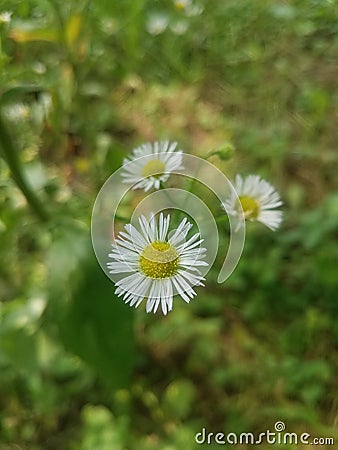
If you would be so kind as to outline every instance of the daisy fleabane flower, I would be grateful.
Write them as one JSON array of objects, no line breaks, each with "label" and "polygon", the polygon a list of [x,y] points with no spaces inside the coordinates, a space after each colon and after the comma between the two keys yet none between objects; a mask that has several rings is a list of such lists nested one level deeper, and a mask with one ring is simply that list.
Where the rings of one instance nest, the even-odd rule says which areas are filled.
[{"label": "daisy fleabane flower", "polygon": [[2,11],[4,12],[0,13],[0,23],[9,23],[11,21],[11,17],[13,13],[10,11]]},{"label": "daisy fleabane flower", "polygon": [[147,313],[157,311],[161,304],[163,315],[172,310],[174,295],[179,294],[187,303],[196,295],[193,286],[203,286],[204,279],[197,266],[209,266],[204,260],[206,249],[199,246],[203,241],[200,237],[200,233],[195,234],[186,240],[189,230],[193,227],[186,217],[180,222],[179,226],[168,235],[170,220],[170,215],[165,216],[161,213],[157,222],[155,215],[151,213],[149,220],[142,214],[139,219],[139,231],[131,224],[125,225],[125,231],[121,231],[112,245],[112,252],[108,255],[114,261],[106,263],[110,273],[115,275],[126,274],[115,282],[116,288],[115,293],[131,306],[139,307],[143,299],[147,299],[146,306]]},{"label": "daisy fleabane flower", "polygon": [[133,185],[132,189],[142,189],[146,192],[152,188],[159,189],[161,182],[166,182],[173,171],[183,169],[182,162],[182,150],[176,150],[177,142],[161,141],[156,141],[152,143],[146,143],[133,150],[132,155],[123,161],[123,171],[121,175],[124,183],[128,183]]},{"label": "daisy fleabane flower", "polygon": [[[279,227],[282,221],[282,212],[274,209],[282,205],[279,194],[272,185],[257,175],[248,175],[244,180],[240,175],[236,175],[234,186],[238,196],[238,200],[233,192],[227,201],[222,204],[223,208],[231,215],[238,215],[239,219],[243,217],[241,207],[243,211],[245,220],[261,222],[269,228],[274,231]],[[240,206],[238,202],[239,198]]]}]

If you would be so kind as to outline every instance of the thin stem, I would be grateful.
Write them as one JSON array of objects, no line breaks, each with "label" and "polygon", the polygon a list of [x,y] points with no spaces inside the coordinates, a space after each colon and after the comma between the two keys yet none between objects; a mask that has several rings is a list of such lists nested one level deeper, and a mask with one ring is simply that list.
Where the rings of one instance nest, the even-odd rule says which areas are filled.
[{"label": "thin stem", "polygon": [[203,159],[208,160],[210,158],[214,156],[218,156],[219,151],[218,153],[218,151],[212,151],[208,153]]},{"label": "thin stem", "polygon": [[175,206],[177,205],[176,201],[174,200],[168,192],[164,185],[162,181],[160,183],[160,189],[164,194],[172,205]]},{"label": "thin stem", "polygon": [[114,220],[116,220],[120,221],[124,223],[126,223],[130,221],[131,220],[127,218],[115,213],[113,217],[114,217]]},{"label": "thin stem", "polygon": [[0,149],[6,162],[11,172],[13,179],[25,197],[31,208],[41,221],[46,221],[49,219],[49,215],[43,205],[35,194],[28,182],[25,176],[14,145],[12,139],[4,122],[2,115],[0,110]]},{"label": "thin stem", "polygon": [[228,216],[226,215],[228,214],[225,214],[221,216],[215,218],[216,223],[220,224],[218,223],[228,222],[229,220]]},{"label": "thin stem", "polygon": [[233,145],[229,142],[227,142],[217,149],[211,151],[203,158],[206,160],[210,159],[211,157],[216,156],[221,160],[224,161],[228,160],[233,156],[235,149]]},{"label": "thin stem", "polygon": [[[174,212],[172,216],[173,217],[173,221],[175,222],[179,219],[181,212],[179,205],[176,204],[178,203],[174,200],[165,187],[162,181],[160,183],[160,189],[164,194],[172,205],[172,207],[174,210]],[[176,205],[176,209],[175,207]]]}]

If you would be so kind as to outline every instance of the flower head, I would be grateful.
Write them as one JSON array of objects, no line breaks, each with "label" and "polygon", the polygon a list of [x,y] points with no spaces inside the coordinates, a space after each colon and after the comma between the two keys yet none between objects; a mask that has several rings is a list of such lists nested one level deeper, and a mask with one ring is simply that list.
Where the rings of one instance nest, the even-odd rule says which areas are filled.
[{"label": "flower head", "polygon": [[146,27],[148,32],[153,35],[158,35],[164,32],[166,29],[168,25],[168,18],[166,15],[159,13],[152,15],[148,19]]},{"label": "flower head", "polygon": [[175,8],[177,8],[179,10],[183,10],[187,8],[187,7],[191,5],[192,1],[193,0],[175,0],[173,1]]},{"label": "flower head", "polygon": [[161,304],[163,315],[172,310],[174,295],[178,294],[188,303],[196,294],[192,286],[203,286],[203,278],[197,266],[208,266],[207,262],[203,261],[206,249],[199,246],[203,242],[198,232],[186,240],[188,233],[192,226],[185,217],[181,222],[176,230],[173,230],[169,238],[168,233],[170,222],[170,214],[165,217],[161,212],[158,222],[152,212],[148,221],[143,214],[139,219],[140,231],[130,224],[125,225],[125,232],[120,232],[112,247],[112,252],[108,255],[114,261],[106,263],[111,274],[131,274],[122,276],[116,283],[116,288],[115,292],[119,297],[123,295],[123,300],[131,306],[138,307],[143,299],[147,298],[146,311],[155,313]]},{"label": "flower head", "polygon": [[134,150],[131,157],[124,159],[124,171],[121,173],[125,183],[133,184],[133,189],[142,189],[146,192],[153,187],[159,190],[160,183],[168,180],[170,173],[176,170],[183,169],[182,164],[182,150],[175,150],[177,146],[176,142],[163,141],[157,142],[144,144]]},{"label": "flower head", "polygon": [[2,11],[4,12],[0,13],[0,23],[9,23],[11,21],[11,17],[13,13],[10,11]]},{"label": "flower head", "polygon": [[184,11],[186,15],[191,17],[194,16],[200,15],[203,11],[203,6],[198,4],[194,4],[192,0],[174,0],[173,2],[176,9],[180,11]]},{"label": "flower head", "polygon": [[176,22],[171,25],[171,29],[175,35],[182,35],[186,32],[188,28],[188,24],[186,21],[182,20]]},{"label": "flower head", "polygon": [[245,219],[251,221],[259,221],[274,231],[279,227],[282,220],[282,212],[274,209],[282,205],[279,194],[271,184],[261,178],[257,175],[250,175],[243,179],[240,175],[236,175],[235,184],[235,189],[239,198],[240,206],[234,193],[232,193],[229,199],[221,205],[229,214],[241,216],[243,211]]},{"label": "flower head", "polygon": [[22,121],[28,118],[30,114],[30,110],[28,106],[22,103],[15,103],[13,104],[9,104],[9,105],[5,107],[5,113],[9,119],[16,121]]}]

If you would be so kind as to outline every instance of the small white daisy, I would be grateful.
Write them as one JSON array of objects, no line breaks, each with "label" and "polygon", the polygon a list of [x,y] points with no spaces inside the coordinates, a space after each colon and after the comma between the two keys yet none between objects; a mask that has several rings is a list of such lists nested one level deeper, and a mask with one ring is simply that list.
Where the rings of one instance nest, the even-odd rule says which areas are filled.
[{"label": "small white daisy", "polygon": [[158,35],[164,32],[166,29],[168,25],[168,19],[167,15],[159,13],[150,16],[147,22],[146,27],[148,32],[153,35]]},{"label": "small white daisy", "polygon": [[121,174],[125,183],[133,184],[133,189],[142,189],[146,192],[153,187],[158,190],[161,182],[166,182],[171,172],[182,169],[182,150],[175,150],[177,146],[176,142],[163,141],[157,142],[151,143],[146,143],[135,149],[130,157],[124,159],[123,164],[124,170]]},{"label": "small white daisy", "polygon": [[[262,223],[272,230],[276,230],[280,225],[282,220],[282,212],[274,209],[282,205],[279,194],[271,184],[261,178],[257,175],[250,175],[243,179],[240,175],[236,175],[235,184],[234,186],[236,191],[246,220],[253,221],[258,221]],[[230,214],[235,215],[242,216],[241,208],[234,193],[232,193],[230,197],[226,202],[222,203],[223,208]]]},{"label": "small white daisy", "polygon": [[11,17],[13,13],[10,11],[2,11],[4,12],[0,13],[0,23],[9,23],[11,21]]},{"label": "small white daisy", "polygon": [[191,6],[192,2],[192,0],[174,0],[173,2],[175,7],[179,10],[184,10],[190,6]]},{"label": "small white daisy", "polygon": [[197,266],[208,266],[207,262],[203,261],[206,249],[199,246],[203,241],[198,232],[186,240],[187,235],[192,226],[185,217],[176,229],[168,237],[170,214],[165,217],[161,212],[158,223],[153,212],[148,221],[143,214],[139,219],[140,232],[131,224],[125,225],[125,232],[121,231],[112,246],[112,252],[108,256],[114,260],[107,263],[110,274],[130,274],[122,277],[115,283],[116,287],[115,293],[131,306],[138,307],[144,298],[147,298],[146,309],[147,313],[156,312],[160,304],[164,314],[172,310],[174,295],[178,294],[188,303],[196,294],[192,286],[203,286],[203,278]]},{"label": "small white daisy", "polygon": [[171,25],[171,29],[173,33],[178,35],[182,35],[186,32],[188,28],[188,23],[185,21],[181,20],[176,22]]},{"label": "small white daisy", "polygon": [[204,9],[202,5],[194,4],[192,0],[174,0],[174,7],[180,11],[184,11],[187,16],[191,17],[199,15],[203,12]]},{"label": "small white daisy", "polygon": [[28,118],[30,114],[30,108],[26,105],[22,103],[13,103],[15,104],[10,104],[4,108],[7,117],[11,120],[16,121],[22,121]]}]

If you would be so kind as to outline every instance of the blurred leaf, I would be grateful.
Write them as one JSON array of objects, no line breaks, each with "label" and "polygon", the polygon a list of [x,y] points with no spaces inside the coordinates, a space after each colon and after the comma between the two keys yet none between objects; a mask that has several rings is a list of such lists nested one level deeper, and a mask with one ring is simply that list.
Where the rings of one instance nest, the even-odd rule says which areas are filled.
[{"label": "blurred leaf", "polygon": [[13,364],[17,368],[29,372],[36,370],[38,366],[37,351],[37,341],[36,334],[38,327],[38,321],[45,306],[45,301],[41,298],[34,298],[27,300],[18,299],[4,305],[1,312],[0,333],[0,362]]},{"label": "blurred leaf", "polygon": [[50,290],[50,302],[47,309],[46,318],[47,322],[56,326],[57,333],[67,349],[79,356],[93,367],[111,385],[115,387],[128,385],[128,380],[135,363],[133,325],[133,311],[114,295],[114,286],[102,271],[95,259],[87,231],[82,229],[73,228],[68,230],[56,241],[51,249],[49,262]]},{"label": "blurred leaf", "polygon": [[21,43],[25,43],[33,41],[45,41],[54,43],[59,41],[59,36],[57,30],[50,28],[33,28],[30,24],[26,25],[22,24],[24,25],[12,27],[9,33],[9,37],[15,41]]},{"label": "blurred leaf", "polygon": [[36,340],[34,335],[25,329],[18,328],[5,331],[0,331],[0,339],[1,343],[0,348],[0,362],[7,364],[8,363],[14,364],[15,367],[25,371],[28,373],[36,370],[38,366],[36,346]]},{"label": "blurred leaf", "polygon": [[79,36],[81,30],[82,24],[82,16],[79,14],[75,14],[71,16],[68,19],[66,26],[65,33],[66,41],[69,46],[71,46],[75,43]]},{"label": "blurred leaf", "polygon": [[0,99],[2,105],[3,104],[14,102],[18,100],[22,100],[25,95],[30,94],[36,95],[43,91],[42,85],[26,84],[22,84],[24,85],[19,85],[11,87],[4,87],[3,86]]}]

